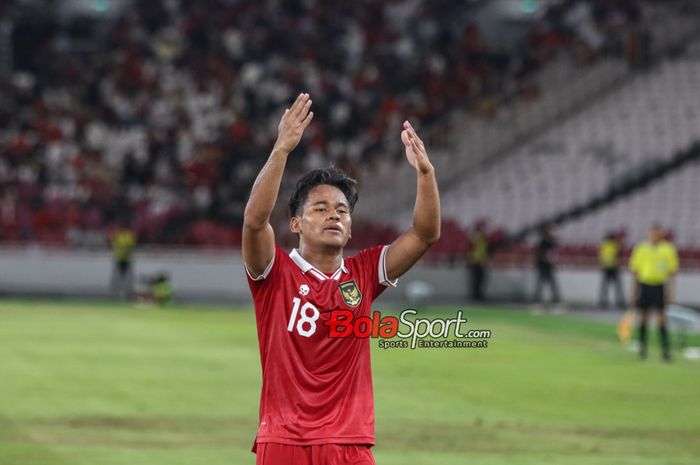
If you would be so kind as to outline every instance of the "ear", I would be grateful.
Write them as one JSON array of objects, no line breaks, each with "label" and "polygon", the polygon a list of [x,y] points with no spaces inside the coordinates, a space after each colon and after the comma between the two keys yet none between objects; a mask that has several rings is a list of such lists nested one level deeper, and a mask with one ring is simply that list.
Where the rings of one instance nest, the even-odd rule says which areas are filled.
[{"label": "ear", "polygon": [[293,216],[290,220],[290,229],[292,233],[299,234],[301,231],[301,222],[299,217],[295,216]]}]

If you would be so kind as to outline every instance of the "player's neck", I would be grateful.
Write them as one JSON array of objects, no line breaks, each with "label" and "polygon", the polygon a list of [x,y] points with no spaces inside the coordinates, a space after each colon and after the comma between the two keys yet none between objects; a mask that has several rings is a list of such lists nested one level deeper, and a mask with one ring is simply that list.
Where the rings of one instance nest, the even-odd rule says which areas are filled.
[{"label": "player's neck", "polygon": [[326,249],[328,248],[317,248],[301,243],[299,246],[298,251],[303,258],[321,272],[328,274],[336,272],[341,265],[342,261],[342,248]]}]

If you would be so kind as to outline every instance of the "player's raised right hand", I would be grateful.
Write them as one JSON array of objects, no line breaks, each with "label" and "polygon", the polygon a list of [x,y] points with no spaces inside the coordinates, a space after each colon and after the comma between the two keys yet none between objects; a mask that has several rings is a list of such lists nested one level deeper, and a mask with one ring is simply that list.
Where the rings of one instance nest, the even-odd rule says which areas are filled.
[{"label": "player's raised right hand", "polygon": [[285,110],[278,127],[278,137],[273,150],[280,150],[288,154],[298,145],[305,129],[310,123],[313,118],[313,114],[310,110],[312,102],[308,93],[302,93],[297,98],[291,108]]}]

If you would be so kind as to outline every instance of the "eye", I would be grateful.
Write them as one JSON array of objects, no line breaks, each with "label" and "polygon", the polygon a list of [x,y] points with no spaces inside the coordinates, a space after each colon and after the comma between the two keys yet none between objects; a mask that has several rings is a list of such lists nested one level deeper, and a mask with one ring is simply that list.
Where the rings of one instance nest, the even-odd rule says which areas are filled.
[{"label": "eye", "polygon": [[323,212],[327,210],[325,207],[318,207],[314,210],[316,211]]},{"label": "eye", "polygon": [[337,213],[341,215],[345,215],[349,213],[345,210],[343,209],[339,209],[341,210],[337,210]]}]

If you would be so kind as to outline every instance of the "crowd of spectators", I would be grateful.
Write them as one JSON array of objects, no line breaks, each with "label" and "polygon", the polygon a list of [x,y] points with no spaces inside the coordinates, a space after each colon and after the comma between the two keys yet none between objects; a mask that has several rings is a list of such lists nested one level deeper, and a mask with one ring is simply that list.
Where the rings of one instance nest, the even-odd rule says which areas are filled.
[{"label": "crowd of spectators", "polygon": [[[95,27],[77,47],[66,43],[64,26],[49,12],[22,9],[12,1],[0,2],[4,17],[13,19],[14,70],[0,80],[0,241],[104,245],[110,226],[126,222],[137,232],[140,243],[236,245],[247,193],[276,136],[276,126],[284,107],[303,89],[314,99],[315,122],[288,164],[292,173],[332,163],[354,174],[356,165],[401,153],[398,128],[406,116],[435,127],[454,108],[478,110],[503,92],[532,96],[539,91],[528,87],[528,78],[557,54],[567,53],[580,62],[591,62],[602,50],[616,47],[624,53],[642,38],[644,16],[638,2],[599,0],[562,2],[533,24],[519,47],[507,51],[487,46],[463,3],[446,0],[403,0],[336,2],[317,0],[208,0],[152,0],[136,3],[116,20]],[[632,31],[635,43],[624,39]]]}]

